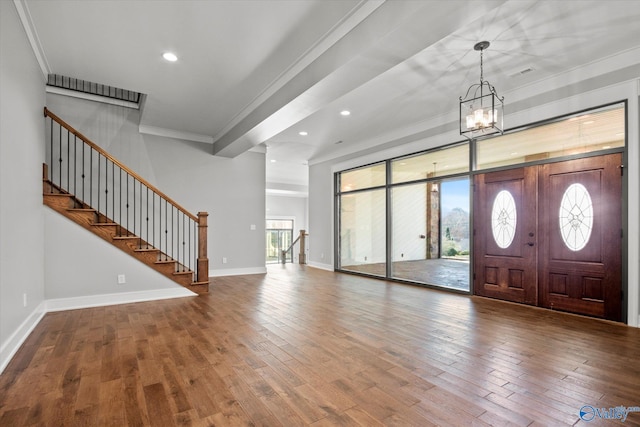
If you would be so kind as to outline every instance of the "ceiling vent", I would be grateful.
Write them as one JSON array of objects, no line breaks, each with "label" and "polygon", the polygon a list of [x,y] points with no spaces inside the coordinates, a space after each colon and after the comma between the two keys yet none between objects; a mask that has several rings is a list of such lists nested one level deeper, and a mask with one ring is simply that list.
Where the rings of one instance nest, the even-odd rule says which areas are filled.
[{"label": "ceiling vent", "polygon": [[534,71],[534,68],[530,66],[517,71],[514,71],[510,73],[508,73],[508,76],[514,78],[512,77],[517,77],[525,75],[530,73]]}]

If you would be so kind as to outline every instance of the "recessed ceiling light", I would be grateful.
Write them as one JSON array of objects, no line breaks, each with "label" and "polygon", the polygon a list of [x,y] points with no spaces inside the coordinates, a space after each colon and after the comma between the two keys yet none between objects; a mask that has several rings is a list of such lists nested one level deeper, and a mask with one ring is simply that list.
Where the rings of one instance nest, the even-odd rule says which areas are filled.
[{"label": "recessed ceiling light", "polygon": [[178,58],[177,57],[174,53],[170,52],[166,52],[162,55],[164,59],[170,62],[174,62],[177,61]]},{"label": "recessed ceiling light", "polygon": [[608,145],[607,145],[605,146],[603,146],[602,149],[608,149],[612,147]]},{"label": "recessed ceiling light", "polygon": [[596,121],[592,120],[587,120],[589,121],[584,121],[583,124],[592,124]]},{"label": "recessed ceiling light", "polygon": [[300,130],[299,135],[303,136],[307,136],[308,134],[309,133],[305,131],[301,131]]},{"label": "recessed ceiling light", "polygon": [[277,160],[273,159],[269,161],[272,163],[276,163],[276,161]]},{"label": "recessed ceiling light", "polygon": [[352,113],[351,112],[347,110],[344,110],[339,113],[343,116],[348,116]]}]

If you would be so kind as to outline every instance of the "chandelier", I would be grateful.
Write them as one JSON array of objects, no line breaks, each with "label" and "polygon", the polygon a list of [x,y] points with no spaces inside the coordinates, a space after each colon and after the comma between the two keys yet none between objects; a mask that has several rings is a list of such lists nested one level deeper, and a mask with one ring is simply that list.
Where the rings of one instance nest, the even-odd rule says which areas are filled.
[{"label": "chandelier", "polygon": [[503,134],[503,97],[499,97],[493,85],[483,79],[483,51],[491,45],[488,41],[482,41],[474,44],[474,50],[480,51],[480,83],[471,85],[468,90],[464,98],[460,96],[460,118],[459,122],[461,135],[466,137],[470,140],[498,133]]}]

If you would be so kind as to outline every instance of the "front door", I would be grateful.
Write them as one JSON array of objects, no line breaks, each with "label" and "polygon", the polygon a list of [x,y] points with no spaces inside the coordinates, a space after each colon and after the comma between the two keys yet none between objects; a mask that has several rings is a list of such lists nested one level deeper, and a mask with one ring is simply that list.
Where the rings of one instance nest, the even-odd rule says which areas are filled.
[{"label": "front door", "polygon": [[621,272],[622,266],[621,233],[622,181],[620,167],[622,160],[620,153],[602,156],[476,175],[474,190],[474,251],[474,294],[621,321]]},{"label": "front door", "polygon": [[544,307],[579,313],[621,321],[621,259],[622,223],[621,207],[622,201],[621,154],[602,156],[540,166],[540,190],[539,199],[541,226],[548,230],[540,236],[540,305]]},{"label": "front door", "polygon": [[530,195],[535,194],[537,176],[533,168],[518,168],[475,176],[474,201],[474,294],[528,304],[537,305],[537,269],[535,239],[536,235],[536,211],[535,198]]}]

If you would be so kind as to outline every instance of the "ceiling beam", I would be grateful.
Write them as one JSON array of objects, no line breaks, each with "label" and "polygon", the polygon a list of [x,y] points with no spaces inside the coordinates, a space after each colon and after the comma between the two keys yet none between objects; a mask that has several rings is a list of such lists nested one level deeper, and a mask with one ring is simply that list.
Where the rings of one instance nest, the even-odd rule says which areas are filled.
[{"label": "ceiling beam", "polygon": [[[267,140],[411,57],[472,22],[505,2],[501,0],[483,2],[465,1],[438,3],[438,8],[424,12],[425,8],[433,8],[433,2],[399,2],[389,1],[381,4],[352,29],[250,112],[241,120],[214,140],[213,154],[226,157],[234,157]],[[428,22],[424,22],[424,16],[430,16]]]}]

